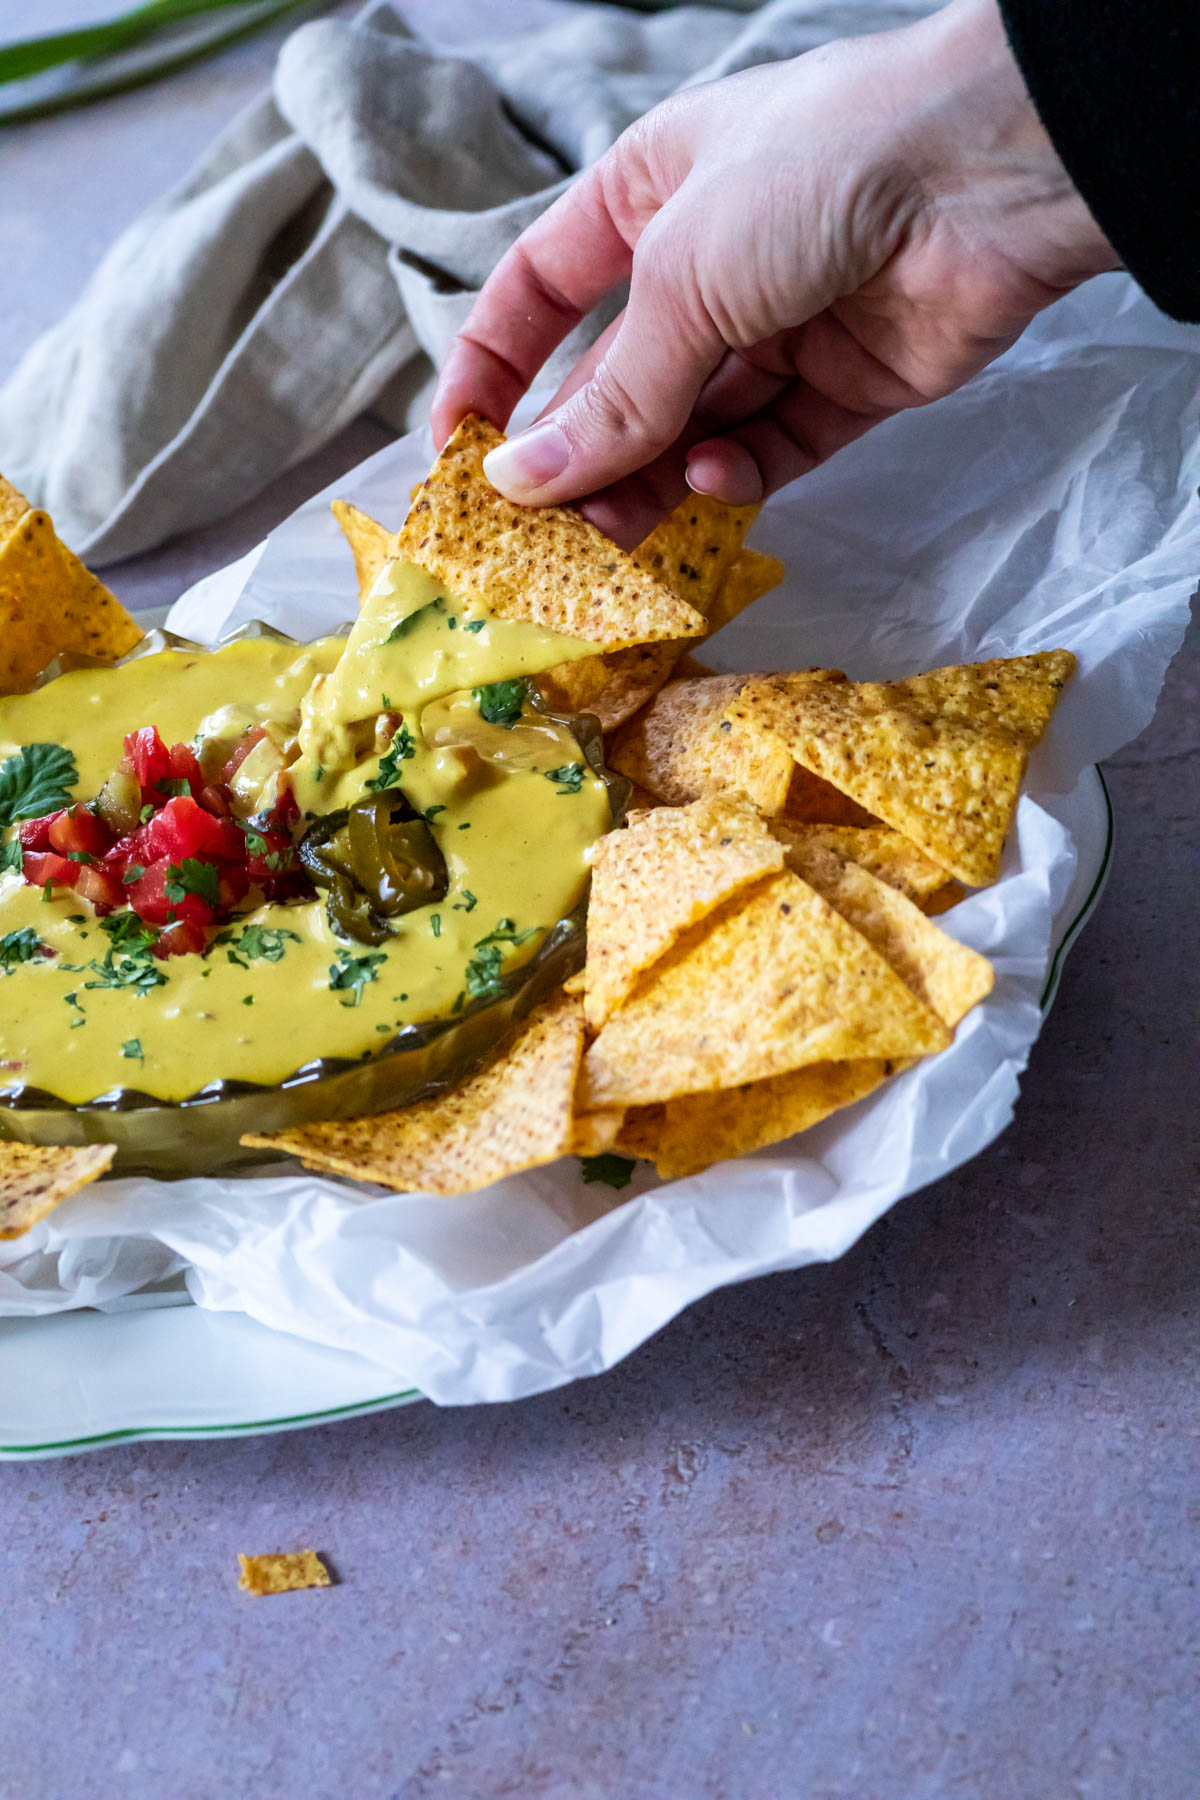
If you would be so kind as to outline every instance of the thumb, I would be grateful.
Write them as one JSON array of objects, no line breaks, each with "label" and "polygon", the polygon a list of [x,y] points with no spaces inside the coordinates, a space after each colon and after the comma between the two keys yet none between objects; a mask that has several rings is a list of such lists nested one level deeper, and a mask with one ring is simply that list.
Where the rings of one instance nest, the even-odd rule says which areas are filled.
[{"label": "thumb", "polygon": [[488,480],[511,500],[525,504],[565,503],[594,493],[644,467],[671,446],[685,429],[702,385],[724,355],[725,343],[701,302],[689,255],[671,254],[669,238],[649,227],[643,235],[634,258],[629,301],[613,338],[588,376],[552,413],[489,454],[484,465]]}]

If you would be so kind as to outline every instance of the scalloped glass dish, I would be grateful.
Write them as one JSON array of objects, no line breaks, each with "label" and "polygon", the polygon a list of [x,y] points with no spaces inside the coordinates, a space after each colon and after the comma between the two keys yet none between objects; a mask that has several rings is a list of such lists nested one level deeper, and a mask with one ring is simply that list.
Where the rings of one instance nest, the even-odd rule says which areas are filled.
[{"label": "scalloped glass dish", "polygon": [[[264,1161],[264,1152],[243,1150],[239,1141],[244,1133],[273,1131],[321,1119],[347,1118],[412,1103],[452,1085],[476,1068],[530,1010],[583,965],[587,899],[554,923],[533,955],[519,967],[497,977],[501,997],[470,1001],[458,1015],[407,1023],[377,1049],[358,1057],[310,1058],[277,1083],[215,1079],[183,1099],[167,1101],[130,1086],[117,1088],[75,1105],[44,1089],[20,1085],[0,1088],[0,1136],[44,1145],[117,1144],[116,1173],[158,1176],[225,1172]],[[607,788],[614,824],[622,815],[630,783],[603,768],[601,734],[591,718],[551,713],[532,699],[535,708],[572,735],[586,761]],[[246,638],[267,638],[301,647],[300,640],[254,620],[207,646],[156,628],[116,668],[170,649],[207,656]],[[71,656],[51,665],[38,688],[75,669],[105,666],[89,658]]]}]

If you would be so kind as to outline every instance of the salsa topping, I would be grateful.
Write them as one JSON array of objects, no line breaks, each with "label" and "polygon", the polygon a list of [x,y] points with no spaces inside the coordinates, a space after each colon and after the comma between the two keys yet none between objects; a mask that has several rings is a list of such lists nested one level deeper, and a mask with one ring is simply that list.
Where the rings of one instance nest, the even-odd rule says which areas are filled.
[{"label": "salsa topping", "polygon": [[[205,768],[192,745],[179,743],[168,749],[154,726],[126,735],[124,760],[106,780],[95,803],[73,803],[65,789],[78,780],[73,757],[55,745],[28,745],[0,766],[0,805],[22,820],[17,833],[21,870],[28,885],[71,888],[92,906],[102,923],[117,910],[131,923],[142,952],[160,958],[206,950],[209,929],[228,920],[254,891],[253,903],[311,898],[312,888],[299,862],[293,835],[300,817],[289,790],[277,787],[274,805],[248,819],[236,817],[238,774],[268,736],[264,727],[252,727],[218,768]],[[48,796],[57,809],[43,811]]]}]

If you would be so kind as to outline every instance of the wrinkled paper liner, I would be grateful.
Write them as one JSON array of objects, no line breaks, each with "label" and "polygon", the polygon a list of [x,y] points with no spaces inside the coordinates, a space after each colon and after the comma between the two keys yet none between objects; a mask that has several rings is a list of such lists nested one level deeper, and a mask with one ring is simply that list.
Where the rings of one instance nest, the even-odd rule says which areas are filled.
[{"label": "wrinkled paper liner", "polygon": [[[182,1272],[194,1301],[369,1358],[443,1404],[515,1398],[609,1367],[694,1299],[729,1281],[839,1256],[898,1199],[960,1166],[1004,1130],[1039,1023],[1055,924],[1077,866],[1067,797],[1088,769],[1147,725],[1200,569],[1200,521],[1193,501],[1200,467],[1200,335],[1162,318],[1124,277],[1105,277],[1051,308],[1002,360],[946,402],[890,420],[768,506],[753,533],[755,545],[785,558],[786,582],[702,651],[718,668],[840,666],[858,680],[899,675],[962,660],[1068,646],[1081,664],[1034,759],[999,881],[938,921],[995,963],[996,989],[960,1026],[954,1044],[798,1139],[685,1180],[661,1185],[642,1164],[623,1193],[583,1183],[574,1158],[457,1199],[391,1195],[303,1172],[182,1181],[118,1180],[80,1191],[22,1239],[0,1245],[0,1317],[116,1303]],[[432,455],[426,433],[394,444],[306,505],[245,559],[194,587],[171,612],[171,628],[206,641],[254,617],[311,638],[343,618],[353,570],[327,502],[339,493],[394,527]]]}]

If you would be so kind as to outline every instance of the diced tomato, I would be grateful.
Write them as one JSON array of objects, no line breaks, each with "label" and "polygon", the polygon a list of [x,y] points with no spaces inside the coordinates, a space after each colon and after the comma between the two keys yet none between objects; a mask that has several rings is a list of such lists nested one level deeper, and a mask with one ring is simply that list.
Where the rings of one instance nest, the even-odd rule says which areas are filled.
[{"label": "diced tomato", "polygon": [[132,854],[148,865],[164,857],[178,863],[186,858],[205,857],[225,861],[241,861],[246,853],[243,835],[231,821],[216,818],[187,795],[171,799],[134,837]]},{"label": "diced tomato", "polygon": [[57,821],[66,815],[62,810],[43,817],[22,822],[18,827],[18,838],[24,850],[40,852],[48,850],[51,846],[50,839],[50,831]]},{"label": "diced tomato", "polygon": [[262,724],[251,727],[246,731],[226,763],[220,777],[221,782],[228,786],[242,763],[259,742],[268,735],[266,727]]},{"label": "diced tomato", "polygon": [[155,727],[148,726],[126,736],[124,743],[125,753],[131,768],[142,789],[144,799],[153,800],[157,783],[171,776],[171,755]]},{"label": "diced tomato", "polygon": [[93,906],[98,914],[103,915],[124,904],[125,891],[120,881],[113,874],[97,864],[71,864],[74,874],[72,884],[76,892]]},{"label": "diced tomato", "polygon": [[219,910],[223,913],[231,911],[245,896],[250,886],[250,878],[245,868],[237,865],[227,865],[221,868],[219,880]]},{"label": "diced tomato", "polygon": [[282,782],[277,803],[268,817],[272,826],[290,833],[290,829],[300,820],[301,812],[289,779],[280,778]]},{"label": "diced tomato", "polygon": [[196,796],[199,804],[215,817],[229,818],[233,813],[227,788],[219,784],[208,784]]},{"label": "diced tomato", "polygon": [[205,779],[194,750],[190,744],[177,743],[170,750],[170,768],[169,779],[174,781],[187,780],[192,797],[197,799],[205,784]]},{"label": "diced tomato", "polygon": [[48,833],[49,845],[63,856],[73,852],[102,856],[109,850],[113,842],[113,833],[86,805],[80,804],[69,810],[58,813],[51,821]]},{"label": "diced tomato", "polygon": [[127,903],[138,916],[148,923],[164,925],[178,918],[202,927],[214,920],[214,909],[198,895],[185,892],[177,899],[169,898],[166,891],[168,880],[176,882],[178,878],[169,875],[174,859],[165,856],[152,864],[139,879],[124,890]]},{"label": "diced tomato", "polygon": [[161,932],[152,949],[152,953],[156,958],[165,959],[175,955],[204,952],[207,944],[206,934],[200,926],[186,919],[179,919]]},{"label": "diced tomato", "polygon": [[51,881],[58,885],[73,887],[78,870],[85,865],[76,864],[52,851],[38,852],[27,850],[24,855],[23,864],[24,877],[27,884],[44,887]]}]

